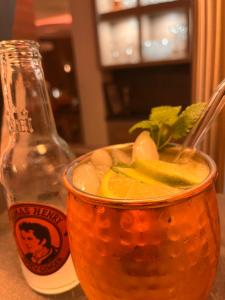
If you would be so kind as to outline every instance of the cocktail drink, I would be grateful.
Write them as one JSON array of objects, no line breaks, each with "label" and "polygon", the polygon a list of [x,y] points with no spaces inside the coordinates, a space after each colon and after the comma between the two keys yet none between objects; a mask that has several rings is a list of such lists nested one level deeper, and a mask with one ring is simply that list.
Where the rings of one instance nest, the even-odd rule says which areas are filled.
[{"label": "cocktail drink", "polygon": [[77,159],[65,171],[64,181],[68,191],[68,229],[73,261],[82,287],[89,300],[207,300],[215,276],[219,251],[219,226],[216,196],[214,185],[216,174],[216,167],[212,159],[203,153],[191,149],[184,151],[181,157],[177,157],[178,147],[167,147],[158,153],[151,141],[147,132],[143,132],[133,144],[116,145],[96,150]]}]

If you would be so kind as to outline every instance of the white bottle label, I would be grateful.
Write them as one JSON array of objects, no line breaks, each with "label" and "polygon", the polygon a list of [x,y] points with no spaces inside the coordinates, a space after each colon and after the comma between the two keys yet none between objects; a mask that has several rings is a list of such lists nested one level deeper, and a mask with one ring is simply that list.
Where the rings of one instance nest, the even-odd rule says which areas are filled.
[{"label": "white bottle label", "polygon": [[[10,219],[13,224],[13,230],[19,253],[21,260],[24,265],[23,268],[24,274],[29,284],[35,289],[35,274],[39,278],[38,282],[42,281],[45,286],[38,288],[40,292],[45,287],[51,290],[50,281],[54,286],[52,289],[58,288],[55,287],[56,281],[54,280],[63,269],[68,269],[68,261],[70,266],[72,263],[70,255],[66,216],[63,212],[53,207],[34,203],[19,203],[11,206],[9,210]],[[72,281],[77,281],[75,271],[72,278],[68,278],[68,273],[64,275],[60,273],[61,282],[58,282],[59,287],[71,285]],[[29,278],[28,274],[30,274],[30,278],[32,282],[29,282]],[[66,279],[69,282],[65,282]]]}]

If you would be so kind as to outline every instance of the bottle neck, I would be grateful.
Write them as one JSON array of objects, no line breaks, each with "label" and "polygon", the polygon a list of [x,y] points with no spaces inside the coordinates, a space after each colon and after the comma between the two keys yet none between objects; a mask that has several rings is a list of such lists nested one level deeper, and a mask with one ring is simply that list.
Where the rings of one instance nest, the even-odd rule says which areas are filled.
[{"label": "bottle neck", "polygon": [[5,42],[0,44],[0,59],[1,75],[4,99],[5,110],[8,122],[10,137],[23,139],[34,138],[49,138],[57,134],[56,128],[53,116],[48,94],[45,82],[44,75],[41,63],[41,58],[36,43],[25,41],[17,41],[13,42]]}]

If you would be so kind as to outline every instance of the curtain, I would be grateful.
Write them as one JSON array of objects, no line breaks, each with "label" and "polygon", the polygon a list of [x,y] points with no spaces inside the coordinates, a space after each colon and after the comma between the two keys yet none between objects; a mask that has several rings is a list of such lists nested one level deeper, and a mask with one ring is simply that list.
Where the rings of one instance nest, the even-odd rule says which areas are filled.
[{"label": "curtain", "polygon": [[[225,32],[224,28],[225,24],[225,0],[194,0],[194,26],[193,69],[192,102],[198,102],[202,101],[207,102],[218,84],[225,76]],[[217,190],[221,192],[224,190],[225,151],[225,110],[223,110],[200,147],[211,156],[215,161],[218,167],[219,173],[217,183]]]}]

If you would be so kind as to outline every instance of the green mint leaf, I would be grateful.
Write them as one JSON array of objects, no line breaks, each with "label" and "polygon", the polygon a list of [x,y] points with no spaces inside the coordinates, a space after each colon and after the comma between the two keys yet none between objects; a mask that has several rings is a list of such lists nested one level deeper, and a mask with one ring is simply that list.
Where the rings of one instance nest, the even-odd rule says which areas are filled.
[{"label": "green mint leaf", "polygon": [[158,107],[152,108],[151,113],[149,117],[149,120],[154,122],[158,122],[159,125],[163,125],[162,124],[166,125],[171,126],[176,122],[178,115],[179,114],[181,110],[181,106],[175,106],[177,107],[169,106],[162,106]]},{"label": "green mint leaf", "polygon": [[187,107],[180,115],[177,120],[173,125],[171,129],[173,139],[177,140],[187,135],[188,131],[189,132],[199,119],[203,112],[207,104],[203,103],[196,103],[198,104],[193,104]]},{"label": "green mint leaf", "polygon": [[131,127],[129,131],[130,133],[137,129],[141,129],[148,130],[159,151],[171,143],[172,140],[177,140],[187,135],[188,133],[200,118],[206,106],[206,103],[198,103],[188,106],[181,114],[181,106],[164,106],[152,108],[151,112],[149,116],[149,120],[145,120],[137,123]]},{"label": "green mint leaf", "polygon": [[174,107],[172,106],[162,106],[158,107],[152,108],[151,112],[149,116],[149,120],[153,123],[158,125],[156,126],[152,126],[150,130],[151,136],[155,142],[157,146],[158,150],[165,146],[169,140],[170,141],[171,140],[170,135],[171,137],[171,127],[176,121],[181,110],[181,106]]},{"label": "green mint leaf", "polygon": [[167,125],[163,124],[160,129],[159,131],[158,138],[158,142],[157,146],[158,150],[162,149],[165,145],[167,145],[169,141],[171,141],[172,137],[171,139],[171,127]]},{"label": "green mint leaf", "polygon": [[154,141],[156,145],[158,144],[158,140],[159,132],[160,129],[158,124],[154,124],[154,122],[150,128],[150,135]]},{"label": "green mint leaf", "polygon": [[146,129],[150,130],[151,126],[152,126],[152,122],[148,120],[145,120],[141,121],[135,124],[129,129],[129,133],[131,133],[135,130],[138,129]]},{"label": "green mint leaf", "polygon": [[154,121],[147,120],[143,120],[135,124],[129,129],[129,133],[131,133],[135,130],[138,129],[149,130],[150,135],[157,145],[158,141],[158,133],[160,128],[158,122]]}]

